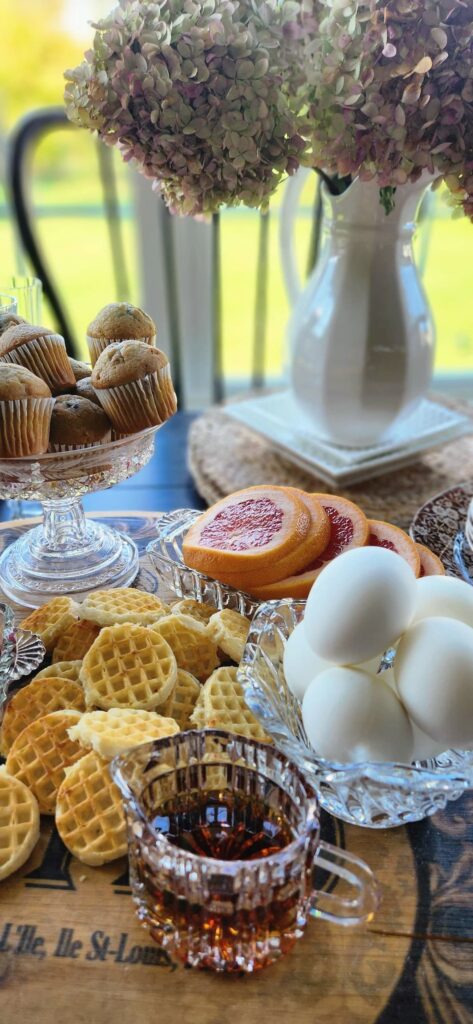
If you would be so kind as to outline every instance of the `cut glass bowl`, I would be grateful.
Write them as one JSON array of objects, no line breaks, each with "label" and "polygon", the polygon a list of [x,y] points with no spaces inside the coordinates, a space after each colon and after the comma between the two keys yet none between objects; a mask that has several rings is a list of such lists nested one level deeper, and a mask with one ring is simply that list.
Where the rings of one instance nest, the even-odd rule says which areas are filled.
[{"label": "cut glass bowl", "polygon": [[45,648],[39,637],[32,633],[15,627],[14,611],[7,605],[0,602],[0,712],[8,694],[9,687],[14,682],[37,669],[44,659],[46,652]]},{"label": "cut glass bowl", "polygon": [[261,604],[250,596],[186,566],[182,554],[182,543],[187,532],[202,512],[190,509],[180,509],[160,517],[157,527],[157,539],[148,544],[147,553],[158,576],[166,586],[180,598],[192,598],[198,601],[212,604],[219,609],[230,608],[250,617]]},{"label": "cut glass bowl", "polygon": [[43,505],[44,517],[42,524],[27,531],[4,551],[0,559],[0,588],[7,597],[22,606],[38,607],[55,596],[68,595],[80,600],[91,590],[102,587],[127,586],[134,580],[139,568],[138,552],[135,544],[129,537],[101,523],[85,517],[80,498],[85,494],[104,489],[128,479],[148,463],[153,453],[157,427],[153,427],[110,443],[73,450],[16,459],[0,459],[0,498],[39,500]]},{"label": "cut glass bowl", "polygon": [[386,828],[420,820],[444,808],[448,801],[458,799],[473,783],[473,751],[450,750],[428,761],[411,764],[368,763],[340,764],[320,758],[310,747],[302,721],[300,704],[287,687],[283,667],[283,657],[285,644],[295,626],[303,617],[306,602],[286,600],[261,604],[253,619],[239,674],[247,704],[278,747],[304,771],[317,789],[322,806],[333,815],[350,823],[371,828]]}]

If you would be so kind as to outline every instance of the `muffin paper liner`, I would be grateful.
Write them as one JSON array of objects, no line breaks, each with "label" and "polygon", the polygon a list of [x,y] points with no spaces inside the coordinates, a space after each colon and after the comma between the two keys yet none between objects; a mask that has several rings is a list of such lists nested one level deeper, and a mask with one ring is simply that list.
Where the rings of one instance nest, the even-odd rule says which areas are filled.
[{"label": "muffin paper liner", "polygon": [[142,379],[112,388],[96,390],[103,407],[116,431],[129,434],[164,422],[176,412],[177,403],[171,377],[170,366],[168,364],[159,371],[148,375]]},{"label": "muffin paper liner", "polygon": [[129,339],[121,338],[117,339],[111,338],[97,338],[87,335],[86,337],[90,355],[92,367],[94,366],[100,354],[111,344],[115,342],[120,342],[128,340],[138,341],[149,345],[155,348],[156,342],[156,334],[145,337]]},{"label": "muffin paper liner", "polygon": [[47,450],[48,446],[50,422],[55,399],[38,397],[6,401],[0,401],[0,458],[17,458],[26,456],[44,454]]},{"label": "muffin paper liner", "polygon": [[99,441],[81,444],[69,444],[49,443],[48,452],[55,453],[78,451],[98,446],[99,445],[109,443],[111,440],[111,434],[110,434]]},{"label": "muffin paper liner", "polygon": [[45,335],[39,338],[29,341],[2,355],[0,360],[23,366],[45,381],[53,392],[69,387],[75,388],[75,378],[68,359],[64,341],[60,335]]}]

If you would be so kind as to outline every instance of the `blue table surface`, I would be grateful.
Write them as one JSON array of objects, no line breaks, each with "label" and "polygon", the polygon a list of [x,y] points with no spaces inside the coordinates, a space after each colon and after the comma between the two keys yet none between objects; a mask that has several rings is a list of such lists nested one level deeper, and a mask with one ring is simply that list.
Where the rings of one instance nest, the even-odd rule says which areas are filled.
[{"label": "blue table surface", "polygon": [[[194,488],[193,482],[187,467],[187,438],[190,425],[196,414],[179,412],[157,433],[154,455],[147,466],[124,483],[113,486],[109,489],[84,496],[83,502],[86,512],[101,511],[105,512],[124,511],[171,511],[177,508],[189,507],[201,509],[205,507],[205,503]],[[0,501],[0,522],[11,518],[11,503]],[[31,514],[35,514],[34,508]]]}]

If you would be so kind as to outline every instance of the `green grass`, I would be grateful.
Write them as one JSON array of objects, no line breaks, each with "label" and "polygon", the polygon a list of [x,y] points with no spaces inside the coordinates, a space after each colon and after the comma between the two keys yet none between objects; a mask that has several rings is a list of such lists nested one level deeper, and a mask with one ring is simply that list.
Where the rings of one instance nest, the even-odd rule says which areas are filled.
[{"label": "green grass", "polygon": [[[472,266],[473,226],[465,220],[451,220],[441,200],[436,199],[435,215],[428,227],[421,229],[418,245],[422,245],[422,230],[429,230],[425,283],[437,326],[436,370],[443,373],[473,372],[473,311]],[[100,307],[115,298],[107,228],[102,216],[42,216],[39,225],[40,239],[60,291],[64,297],[84,354],[86,326]],[[236,210],[222,214],[224,369],[228,377],[246,378],[251,375],[254,329],[254,311],[259,219],[257,214]],[[274,204],[270,225],[270,273],[266,346],[266,371],[271,376],[280,374],[286,363],[285,332],[289,311],[282,278],[278,249],[278,203]],[[92,167],[87,174],[82,168],[78,181],[68,174],[61,180],[43,182],[33,198],[42,205],[91,205],[100,203],[100,189]],[[140,280],[134,224],[128,218],[123,225],[131,290],[129,300],[139,302]],[[11,223],[0,218],[0,249],[4,276],[18,268]],[[296,229],[297,250],[303,267],[310,233],[310,217],[299,217]],[[120,175],[120,193],[122,201],[128,200],[126,184]]]}]

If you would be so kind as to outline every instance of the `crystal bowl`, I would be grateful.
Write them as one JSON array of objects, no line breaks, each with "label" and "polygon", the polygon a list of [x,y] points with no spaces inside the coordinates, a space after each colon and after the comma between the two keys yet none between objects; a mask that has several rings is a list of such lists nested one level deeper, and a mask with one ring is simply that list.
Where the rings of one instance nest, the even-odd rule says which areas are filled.
[{"label": "crystal bowl", "polygon": [[39,637],[29,631],[15,628],[15,616],[12,608],[0,602],[0,715],[8,694],[9,686],[23,676],[33,672],[42,662],[46,653],[45,647]]},{"label": "crystal bowl", "polygon": [[107,526],[85,518],[80,498],[85,494],[104,489],[129,478],[145,466],[153,454],[156,430],[160,427],[152,427],[113,442],[73,450],[15,459],[0,459],[0,498],[40,500],[44,514],[43,523],[26,532],[4,552],[0,559],[0,588],[6,596],[21,605],[35,608],[57,595],[68,595],[80,599],[96,587],[128,586],[139,571],[138,550],[130,538]]},{"label": "crystal bowl", "polygon": [[386,828],[420,820],[444,808],[448,801],[458,799],[465,790],[473,786],[473,751],[448,751],[428,761],[409,764],[375,763],[341,764],[319,758],[311,748],[303,726],[300,703],[288,689],[283,668],[284,647],[291,633],[304,614],[305,602],[285,599],[261,604],[253,620],[238,676],[243,687],[246,702],[277,746],[303,770],[317,790],[322,806],[333,815],[350,823],[371,828]]},{"label": "crystal bowl", "polygon": [[188,567],[184,562],[182,554],[182,546],[185,535],[196,520],[202,515],[201,511],[190,509],[180,509],[160,517],[157,527],[157,538],[147,546],[147,553],[158,576],[165,586],[181,598],[189,597],[201,602],[212,604],[219,609],[229,608],[251,617],[260,604],[254,598],[223,583]]}]

